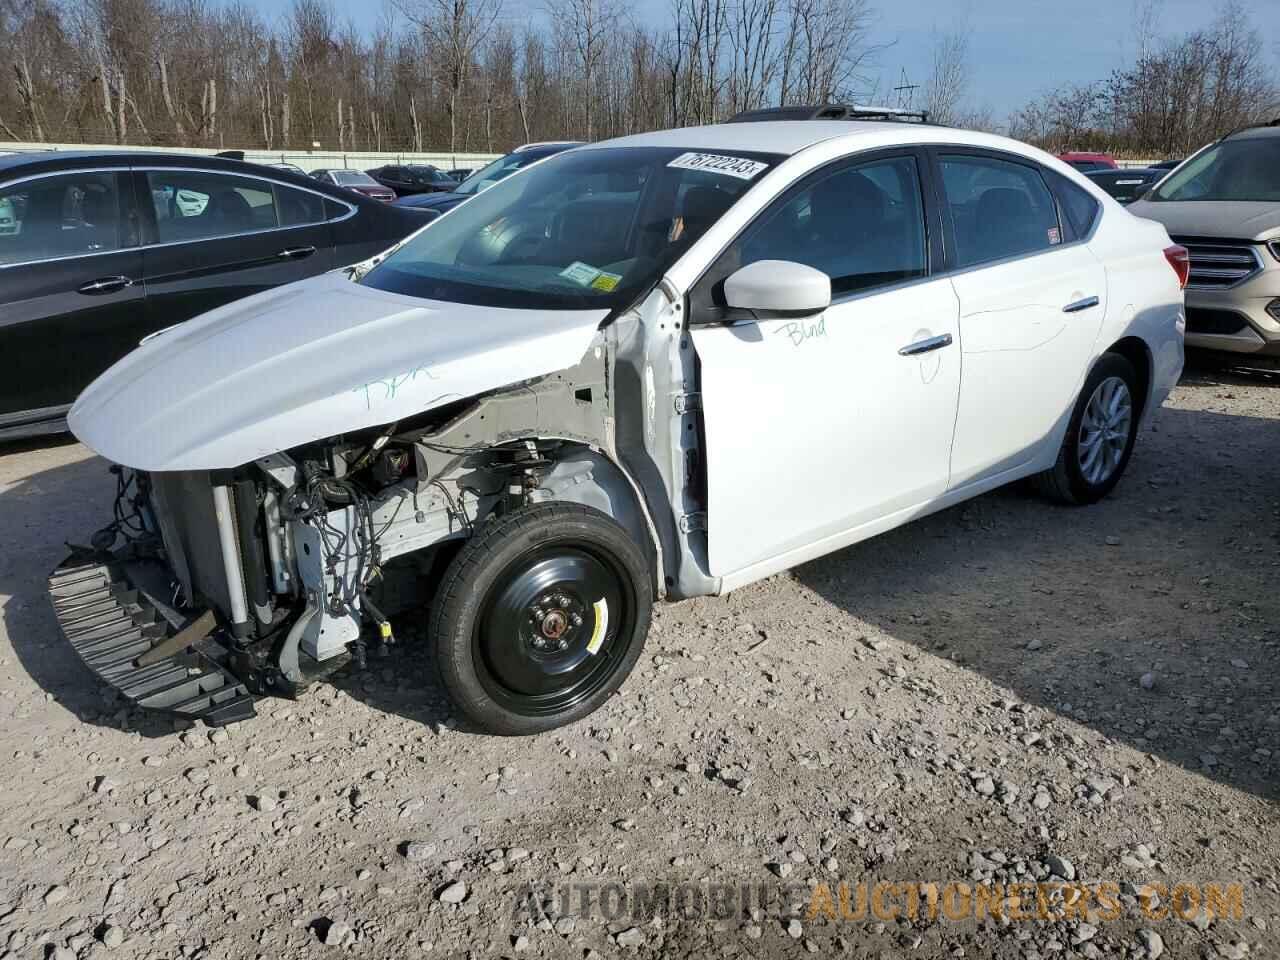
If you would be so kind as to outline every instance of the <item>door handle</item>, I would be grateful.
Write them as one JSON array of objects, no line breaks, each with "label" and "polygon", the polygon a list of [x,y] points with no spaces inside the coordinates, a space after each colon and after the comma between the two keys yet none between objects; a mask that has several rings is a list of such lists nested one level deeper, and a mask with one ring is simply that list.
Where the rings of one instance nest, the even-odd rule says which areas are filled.
[{"label": "door handle", "polygon": [[85,294],[97,294],[117,291],[131,286],[134,282],[131,278],[123,276],[116,276],[96,279],[78,287],[78,292]]},{"label": "door handle", "polygon": [[1099,305],[1100,301],[1099,296],[1091,296],[1070,303],[1063,307],[1063,313],[1072,313],[1081,312],[1090,309]]},{"label": "door handle", "polygon": [[900,349],[898,353],[902,356],[914,356],[929,352],[946,347],[952,344],[953,340],[951,333],[947,333],[915,342]]},{"label": "door handle", "polygon": [[312,246],[287,248],[279,252],[277,256],[281,259],[302,259],[308,257],[316,252],[316,247]]}]

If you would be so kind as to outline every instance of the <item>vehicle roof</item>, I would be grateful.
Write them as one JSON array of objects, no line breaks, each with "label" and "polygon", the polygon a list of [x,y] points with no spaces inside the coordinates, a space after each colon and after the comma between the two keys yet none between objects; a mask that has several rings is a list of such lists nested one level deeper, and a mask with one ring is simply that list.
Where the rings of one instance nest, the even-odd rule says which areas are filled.
[{"label": "vehicle roof", "polygon": [[105,167],[128,166],[132,164],[162,166],[198,166],[202,168],[240,172],[261,168],[270,165],[201,154],[143,150],[120,149],[103,151],[71,150],[46,150],[0,155],[0,175],[27,169],[34,173],[71,168],[82,168],[88,165]]},{"label": "vehicle roof", "polygon": [[1280,119],[1264,125],[1246,128],[1227,135],[1229,139],[1259,139],[1280,137]]},{"label": "vehicle roof", "polygon": [[544,141],[524,144],[515,148],[511,153],[519,153],[536,150],[559,150],[577,146],[583,145],[584,141]]},{"label": "vehicle roof", "polygon": [[1085,159],[1102,158],[1112,159],[1109,153],[1093,151],[1066,151],[1057,155],[1061,158]]},{"label": "vehicle roof", "polygon": [[869,149],[878,147],[927,143],[962,146],[985,147],[1042,159],[1050,155],[1025,144],[1002,136],[935,125],[889,121],[774,121],[744,122],[680,128],[633,135],[586,145],[578,149],[596,149],[608,147],[656,147],[772,153],[790,156],[816,144],[835,139],[847,140],[850,149]]},{"label": "vehicle roof", "polygon": [[367,202],[343,188],[329,184],[299,169],[199,154],[122,149],[106,151],[42,151],[0,156],[0,180],[70,170],[124,168],[133,165],[147,167],[182,167],[225,172],[262,178],[266,174],[268,178],[286,184],[291,183],[349,204]]}]

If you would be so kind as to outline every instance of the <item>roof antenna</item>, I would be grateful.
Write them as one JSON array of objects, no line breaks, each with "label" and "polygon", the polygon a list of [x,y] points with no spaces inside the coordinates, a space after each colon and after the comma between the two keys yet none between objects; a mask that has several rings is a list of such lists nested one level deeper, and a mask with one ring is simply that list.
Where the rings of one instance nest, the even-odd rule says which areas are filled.
[{"label": "roof antenna", "polygon": [[908,111],[911,109],[915,91],[919,85],[909,83],[908,76],[905,67],[901,68],[900,81],[899,85],[893,88],[894,92],[898,94],[898,100],[897,107],[901,110]]}]

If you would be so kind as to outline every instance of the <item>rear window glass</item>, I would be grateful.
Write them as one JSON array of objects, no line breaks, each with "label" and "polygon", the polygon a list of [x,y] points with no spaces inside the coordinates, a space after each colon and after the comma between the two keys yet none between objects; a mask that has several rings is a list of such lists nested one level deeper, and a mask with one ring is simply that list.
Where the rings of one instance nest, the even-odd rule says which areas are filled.
[{"label": "rear window glass", "polygon": [[941,159],[943,181],[954,226],[957,264],[962,267],[1046,250],[1063,242],[1053,197],[1037,169],[1024,164],[982,156],[944,155]]}]

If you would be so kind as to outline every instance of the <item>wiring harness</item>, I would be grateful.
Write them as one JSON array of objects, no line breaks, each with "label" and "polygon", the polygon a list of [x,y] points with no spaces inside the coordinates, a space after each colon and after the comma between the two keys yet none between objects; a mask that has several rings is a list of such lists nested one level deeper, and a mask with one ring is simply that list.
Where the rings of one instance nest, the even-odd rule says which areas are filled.
[{"label": "wiring harness", "polygon": [[[333,582],[333,590],[327,598],[328,611],[335,616],[350,614],[370,622],[377,627],[380,645],[384,647],[394,643],[394,635],[389,621],[372,600],[368,592],[381,576],[381,551],[377,539],[394,520],[394,516],[382,530],[377,530],[371,498],[361,485],[349,479],[311,473],[304,484],[289,493],[286,504],[292,518],[310,523],[318,531],[326,572]],[[354,521],[348,530],[335,526],[329,519],[330,505],[349,508]],[[357,667],[365,666],[365,646],[359,639],[353,645]]]}]

